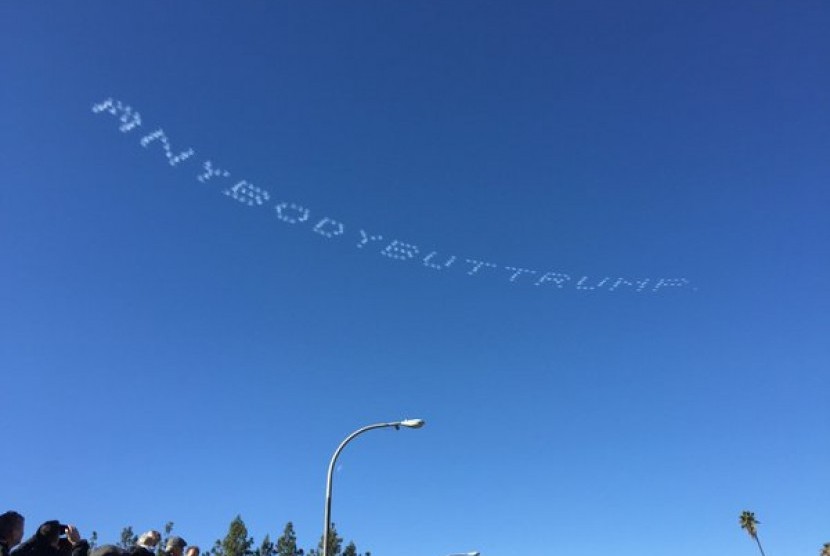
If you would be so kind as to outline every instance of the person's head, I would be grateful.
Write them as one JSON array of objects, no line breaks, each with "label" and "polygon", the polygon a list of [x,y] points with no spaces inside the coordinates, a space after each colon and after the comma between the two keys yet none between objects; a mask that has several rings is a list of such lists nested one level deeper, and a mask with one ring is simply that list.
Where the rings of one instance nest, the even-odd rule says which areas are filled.
[{"label": "person's head", "polygon": [[138,539],[138,544],[145,547],[150,548],[156,547],[160,541],[161,535],[159,531],[154,530],[150,530],[140,535]]},{"label": "person's head", "polygon": [[42,524],[38,529],[36,536],[40,541],[48,544],[56,548],[59,546],[61,536],[65,534],[67,529],[66,525],[62,524],[57,520],[51,520]]},{"label": "person's head", "polygon": [[25,520],[23,516],[17,512],[13,511],[8,511],[0,515],[0,540],[4,541],[10,549],[20,543],[24,534],[24,530]]},{"label": "person's head", "polygon": [[93,548],[89,548],[88,555],[91,556],[123,556],[127,553],[119,546],[108,544],[104,545],[99,545]]},{"label": "person's head", "polygon": [[177,536],[172,536],[167,539],[165,550],[169,555],[174,556],[183,556],[184,549],[187,545],[186,541],[182,538]]},{"label": "person's head", "polygon": [[198,546],[192,545],[194,546],[189,546],[186,551],[185,556],[200,556],[200,549]]}]

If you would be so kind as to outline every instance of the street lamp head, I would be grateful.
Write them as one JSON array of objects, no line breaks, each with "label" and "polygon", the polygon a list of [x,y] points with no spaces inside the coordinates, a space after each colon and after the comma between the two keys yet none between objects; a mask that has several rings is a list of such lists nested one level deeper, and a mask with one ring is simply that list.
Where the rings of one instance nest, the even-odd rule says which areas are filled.
[{"label": "street lamp head", "polygon": [[400,422],[400,425],[409,428],[417,429],[423,427],[426,422],[422,419],[407,419]]},{"label": "street lamp head", "polygon": [[322,554],[327,556],[330,552],[330,534],[333,529],[333,524],[331,518],[331,505],[333,476],[336,462],[339,455],[349,442],[359,435],[369,431],[384,428],[392,427],[397,430],[402,426],[409,428],[421,428],[424,424],[424,420],[420,419],[407,419],[396,422],[384,422],[368,425],[354,431],[342,441],[335,451],[330,461],[327,474],[325,516],[322,544]]}]

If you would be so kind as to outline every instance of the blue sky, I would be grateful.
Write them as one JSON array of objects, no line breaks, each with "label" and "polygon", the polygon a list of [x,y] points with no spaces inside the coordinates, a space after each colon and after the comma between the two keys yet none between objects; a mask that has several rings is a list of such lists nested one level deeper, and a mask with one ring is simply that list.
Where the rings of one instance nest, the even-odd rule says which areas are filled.
[{"label": "blue sky", "polygon": [[[327,459],[343,437],[364,424],[420,416],[428,425],[419,431],[373,431],[346,448],[336,475],[333,517],[343,535],[374,555],[421,556],[479,549],[483,554],[656,555],[751,555],[756,549],[736,523],[742,509],[756,511],[767,554],[813,554],[830,538],[830,433],[828,321],[828,191],[830,10],[823,2],[633,3],[604,2],[116,3],[5,3],[0,9],[0,114],[0,358],[5,394],[4,505],[27,515],[30,532],[41,521],[58,517],[113,542],[124,524],[143,531],[171,520],[190,543],[210,546],[239,512],[257,541],[292,520],[306,548],[320,538]],[[122,134],[117,117],[91,108],[111,97],[141,114],[141,125]],[[242,179],[270,193],[262,206],[245,206],[222,192]],[[161,127],[175,153],[192,147],[195,155],[171,167],[158,141],[143,148],[139,140]],[[396,259],[382,254],[392,240],[418,246],[419,257]],[[290,202],[308,209],[308,220],[288,224],[274,208]],[[206,159],[232,175],[225,180],[196,180]],[[326,237],[312,230],[324,216],[343,224],[344,234]],[[642,292],[607,286],[620,277],[653,280]],[[535,283],[546,271],[569,274],[567,287]],[[444,270],[422,264],[431,251],[457,260]],[[466,257],[499,265],[471,276]],[[659,278],[685,278],[682,287],[651,289]],[[385,239],[358,249],[360,229]],[[537,271],[511,281],[507,266]],[[593,291],[573,286],[582,275],[597,286]]]}]

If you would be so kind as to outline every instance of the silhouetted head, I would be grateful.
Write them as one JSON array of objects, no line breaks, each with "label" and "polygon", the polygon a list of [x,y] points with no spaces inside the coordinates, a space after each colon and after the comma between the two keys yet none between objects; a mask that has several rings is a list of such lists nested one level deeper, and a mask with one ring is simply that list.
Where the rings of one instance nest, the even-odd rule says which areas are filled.
[{"label": "silhouetted head", "polygon": [[20,543],[23,537],[24,533],[25,520],[23,516],[17,512],[13,511],[8,511],[0,515],[0,538],[10,549]]}]

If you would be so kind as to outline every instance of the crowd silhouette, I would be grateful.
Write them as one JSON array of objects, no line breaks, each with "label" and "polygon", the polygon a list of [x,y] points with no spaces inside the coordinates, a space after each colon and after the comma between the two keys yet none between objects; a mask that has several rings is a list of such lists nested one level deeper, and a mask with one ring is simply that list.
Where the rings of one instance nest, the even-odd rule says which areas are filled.
[{"label": "crowd silhouette", "polygon": [[117,545],[107,544],[91,548],[90,544],[73,525],[63,524],[57,520],[50,520],[40,525],[33,536],[24,541],[25,519],[19,512],[8,511],[0,515],[0,556],[199,556],[201,550],[196,546],[189,546],[182,537],[172,536],[167,539],[163,548],[159,549],[161,535],[159,531],[149,530],[138,537],[134,545],[125,548]]}]

